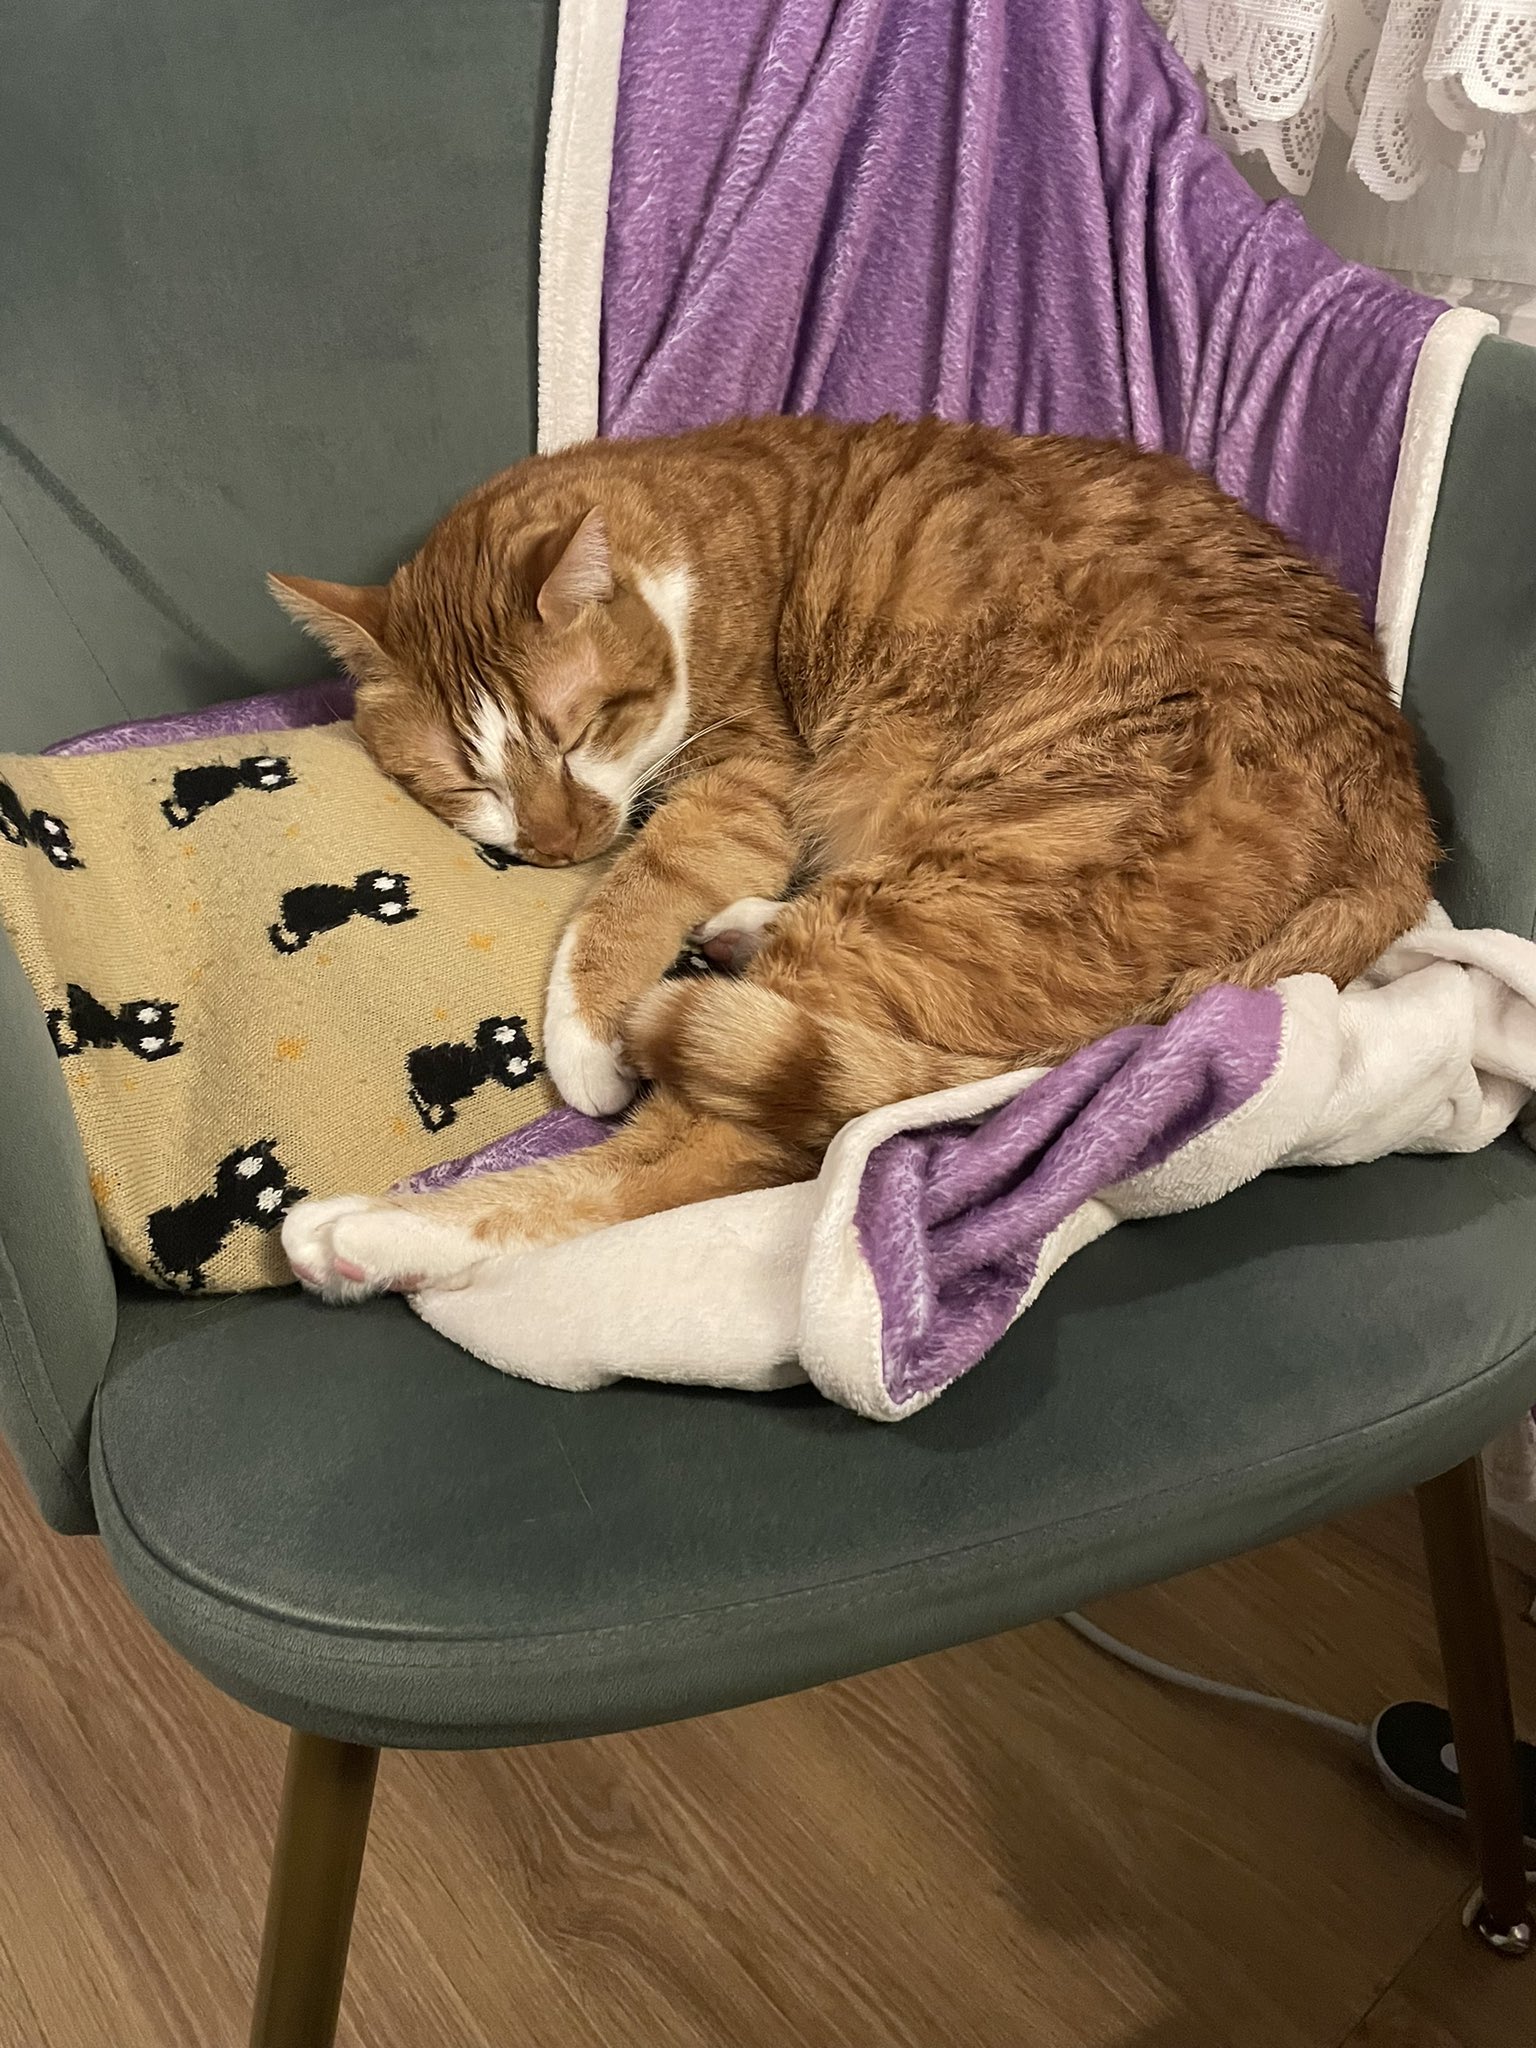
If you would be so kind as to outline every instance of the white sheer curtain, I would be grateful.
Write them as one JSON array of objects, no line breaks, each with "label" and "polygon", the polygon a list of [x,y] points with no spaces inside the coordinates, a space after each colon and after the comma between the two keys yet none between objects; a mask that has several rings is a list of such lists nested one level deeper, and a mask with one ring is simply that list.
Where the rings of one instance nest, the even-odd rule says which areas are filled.
[{"label": "white sheer curtain", "polygon": [[1261,153],[1281,186],[1296,196],[1308,191],[1327,127],[1334,124],[1352,139],[1349,166],[1368,189],[1383,199],[1405,198],[1423,184],[1437,164],[1466,172],[1480,167],[1494,123],[1518,124],[1528,147],[1536,153],[1536,0],[1145,0],[1149,10],[1207,85],[1216,126],[1235,151]]},{"label": "white sheer curtain", "polygon": [[1143,0],[1206,86],[1214,130],[1265,197],[1294,196],[1315,232],[1346,257],[1381,268],[1428,293],[1494,314],[1507,336],[1536,344],[1536,0]]}]

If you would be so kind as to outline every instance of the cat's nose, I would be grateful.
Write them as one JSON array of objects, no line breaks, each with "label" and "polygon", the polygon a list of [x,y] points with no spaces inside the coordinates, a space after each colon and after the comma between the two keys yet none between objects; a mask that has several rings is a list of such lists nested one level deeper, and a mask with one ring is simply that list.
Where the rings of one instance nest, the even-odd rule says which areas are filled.
[{"label": "cat's nose", "polygon": [[580,836],[580,826],[573,818],[543,826],[539,834],[535,857],[551,864],[567,863],[573,860],[577,852]]}]

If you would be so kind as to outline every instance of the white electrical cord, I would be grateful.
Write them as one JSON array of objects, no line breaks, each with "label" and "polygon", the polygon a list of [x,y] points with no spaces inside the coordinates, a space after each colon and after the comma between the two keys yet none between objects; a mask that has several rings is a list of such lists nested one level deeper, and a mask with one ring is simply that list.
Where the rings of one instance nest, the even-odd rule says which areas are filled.
[{"label": "white electrical cord", "polygon": [[[1099,1650],[1143,1674],[1198,1694],[1279,1713],[1343,1737],[1368,1751],[1387,1793],[1400,1803],[1443,1822],[1464,1824],[1464,1809],[1399,1776],[1378,1740],[1378,1731],[1395,1710],[1388,1708],[1369,1728],[1286,1699],[1218,1681],[1172,1666],[1122,1642],[1076,1611],[1059,1617],[1071,1630]],[[1462,1923],[1472,1927],[1482,1898],[1477,1891],[1469,1901]],[[1441,1760],[1452,1773],[1457,1769],[1454,1751],[1449,1744]],[[1526,1833],[1527,1847],[1536,1845],[1536,1833]],[[1516,1946],[1508,1952],[1523,1955],[1524,1948]],[[1536,1883],[1536,1869],[1526,1875]]]},{"label": "white electrical cord", "polygon": [[1120,1641],[1076,1611],[1059,1617],[1072,1631],[1102,1651],[1146,1675],[1196,1693],[1283,1714],[1341,1736],[1361,1746],[1371,1747],[1370,1728],[1279,1697],[1227,1684],[1169,1665]]}]

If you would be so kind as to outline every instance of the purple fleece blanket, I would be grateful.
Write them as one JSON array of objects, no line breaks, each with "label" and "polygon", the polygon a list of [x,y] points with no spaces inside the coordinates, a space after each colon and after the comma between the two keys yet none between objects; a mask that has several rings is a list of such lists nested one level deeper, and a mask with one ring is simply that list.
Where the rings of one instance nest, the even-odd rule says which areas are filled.
[{"label": "purple fleece blanket", "polygon": [[850,419],[931,413],[1014,428],[1120,437],[1178,451],[1333,567],[1371,614],[1410,381],[1421,342],[1442,307],[1331,253],[1288,204],[1265,207],[1205,131],[1205,98],[1136,0],[730,0],[630,0],[621,69],[605,264],[601,420],[607,434],[658,434],[740,413],[816,410]]},{"label": "purple fleece blanket", "polygon": [[45,750],[50,755],[73,756],[206,739],[218,739],[325,725],[351,716],[355,686],[349,678],[337,677],[309,685],[206,706],[200,709],[101,728],[57,743]]},{"label": "purple fleece blanket", "polygon": [[895,1133],[869,1151],[854,1213],[860,1246],[880,1307],[883,1388],[896,1409],[937,1392],[963,1373],[1002,1336],[1039,1278],[1050,1237],[1101,1191],[1147,1174],[1259,1099],[1281,1059],[1285,1005],[1276,990],[1208,989],[1165,1026],[1132,1026],[1107,1034],[1016,1095],[974,1130],[942,1125]]}]

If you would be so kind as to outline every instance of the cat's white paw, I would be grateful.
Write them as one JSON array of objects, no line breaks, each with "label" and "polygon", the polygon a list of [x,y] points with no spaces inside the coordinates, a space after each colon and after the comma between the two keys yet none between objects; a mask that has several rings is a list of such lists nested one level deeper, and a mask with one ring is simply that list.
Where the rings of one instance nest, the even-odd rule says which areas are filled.
[{"label": "cat's white paw", "polygon": [[759,950],[767,933],[785,907],[783,900],[748,897],[737,901],[699,927],[697,938],[700,948],[709,959],[734,971],[740,971]]},{"label": "cat's white paw", "polygon": [[551,969],[544,1016],[543,1057],[545,1068],[566,1103],[591,1116],[611,1116],[625,1107],[636,1092],[638,1077],[623,1057],[619,1039],[604,1040],[594,1033],[580,1013],[569,965],[575,937],[574,925],[563,936]]},{"label": "cat's white paw", "polygon": [[352,1303],[383,1292],[414,1293],[424,1288],[462,1288],[492,1250],[463,1223],[367,1196],[351,1195],[301,1201],[286,1215],[280,1236],[292,1270],[305,1288],[336,1304]]}]

